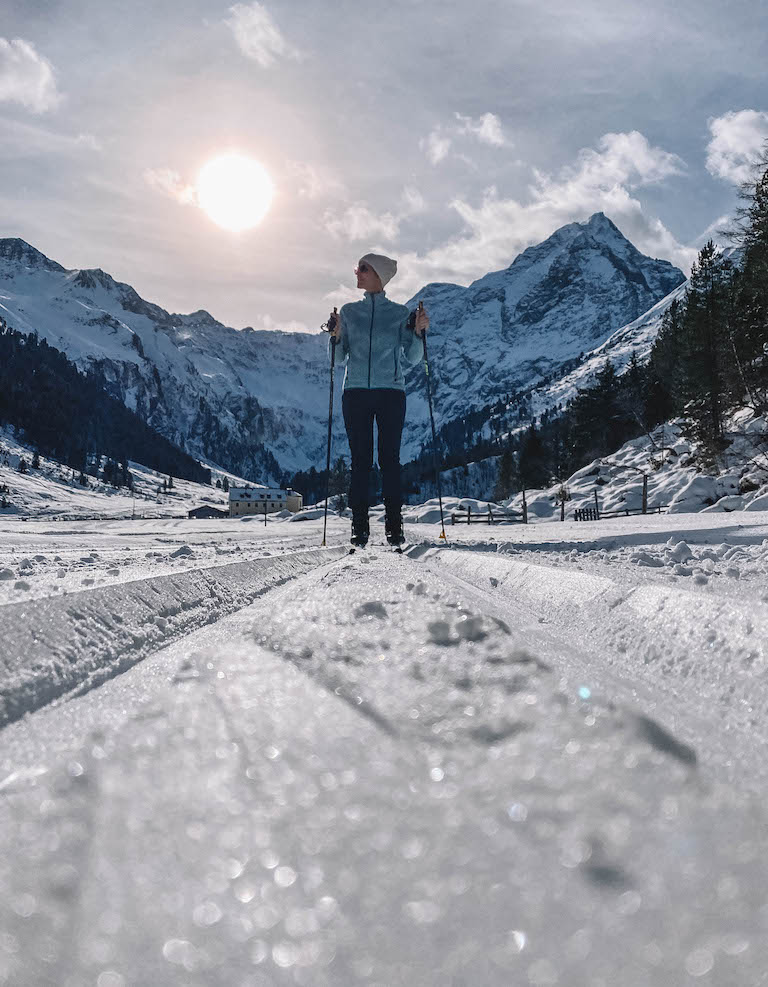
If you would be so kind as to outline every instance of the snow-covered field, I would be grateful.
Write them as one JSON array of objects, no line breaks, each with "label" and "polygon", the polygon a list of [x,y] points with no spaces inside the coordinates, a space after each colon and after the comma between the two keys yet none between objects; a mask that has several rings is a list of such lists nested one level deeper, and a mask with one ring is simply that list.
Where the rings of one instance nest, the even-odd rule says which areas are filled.
[{"label": "snow-covered field", "polygon": [[446,546],[426,507],[405,521],[412,544],[403,557],[377,546],[351,557],[343,553],[349,522],[331,517],[327,549],[321,549],[322,522],[190,521],[0,522],[0,566],[13,574],[0,582],[1,679],[5,703],[0,758],[0,983],[12,985],[214,985],[248,987],[279,985],[515,985],[585,987],[754,987],[768,983],[768,581],[768,512],[672,514],[577,523],[448,527]]}]

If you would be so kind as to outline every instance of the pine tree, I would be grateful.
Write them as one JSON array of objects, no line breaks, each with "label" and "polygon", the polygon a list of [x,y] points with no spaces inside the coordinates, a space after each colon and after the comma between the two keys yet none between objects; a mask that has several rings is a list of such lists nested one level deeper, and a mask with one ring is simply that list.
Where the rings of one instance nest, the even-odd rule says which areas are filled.
[{"label": "pine tree", "polygon": [[519,480],[521,487],[528,489],[533,488],[543,488],[549,485],[551,478],[551,470],[546,448],[536,427],[532,422],[526,433],[521,445],[518,464]]},{"label": "pine tree", "polygon": [[682,412],[684,405],[680,372],[683,350],[683,316],[686,304],[675,298],[662,316],[662,322],[652,348],[647,370],[648,378],[646,397],[646,414],[649,419],[656,418],[658,422],[665,421]]},{"label": "pine tree", "polygon": [[724,425],[728,402],[728,374],[734,360],[729,352],[726,324],[731,317],[731,284],[733,265],[723,260],[711,239],[700,252],[698,260],[693,266],[686,297],[682,328],[682,348],[680,369],[680,384],[689,434],[698,442],[703,461],[712,463],[724,447]]},{"label": "pine tree", "polygon": [[743,261],[736,285],[736,311],[730,334],[730,341],[741,384],[747,400],[759,414],[768,409],[768,142],[762,164],[762,172],[755,184],[743,184],[740,194],[746,205],[737,212],[737,228],[730,232],[731,238],[743,249]]},{"label": "pine tree", "polygon": [[344,457],[338,457],[331,470],[329,481],[329,495],[338,495],[346,492],[349,484],[349,471]]},{"label": "pine tree", "polygon": [[512,449],[508,447],[502,454],[499,460],[497,481],[493,494],[494,501],[499,502],[510,497],[513,491],[513,486],[516,470],[515,458]]}]

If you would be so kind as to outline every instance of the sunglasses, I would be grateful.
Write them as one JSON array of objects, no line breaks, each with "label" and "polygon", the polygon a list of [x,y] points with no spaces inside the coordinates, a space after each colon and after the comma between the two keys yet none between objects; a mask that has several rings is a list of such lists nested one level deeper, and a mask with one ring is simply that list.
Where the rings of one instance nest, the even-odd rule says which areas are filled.
[{"label": "sunglasses", "polygon": [[360,262],[357,267],[357,272],[364,274],[371,270],[370,266],[363,262]]}]

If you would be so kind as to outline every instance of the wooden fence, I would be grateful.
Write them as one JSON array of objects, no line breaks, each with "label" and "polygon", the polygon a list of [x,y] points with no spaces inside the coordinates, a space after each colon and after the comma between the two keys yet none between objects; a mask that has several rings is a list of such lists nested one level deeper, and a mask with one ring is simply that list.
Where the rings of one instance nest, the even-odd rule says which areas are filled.
[{"label": "wooden fence", "polygon": [[520,513],[512,511],[494,510],[489,506],[488,511],[472,513],[471,508],[467,506],[466,511],[451,512],[451,524],[468,523],[485,523],[489,524],[502,523],[527,523],[527,509]]},{"label": "wooden fence", "polygon": [[648,514],[660,514],[666,509],[668,505],[659,505],[653,508],[649,508],[644,511],[641,509],[627,509],[612,511],[603,511],[592,507],[579,509],[574,510],[573,520],[578,521],[591,521],[614,517],[619,517]]}]

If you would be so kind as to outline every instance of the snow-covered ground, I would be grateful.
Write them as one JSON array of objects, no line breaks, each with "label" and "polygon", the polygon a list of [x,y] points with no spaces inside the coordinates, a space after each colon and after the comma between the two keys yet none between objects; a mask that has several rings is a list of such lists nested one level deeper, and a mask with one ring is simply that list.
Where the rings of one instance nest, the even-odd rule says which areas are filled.
[{"label": "snow-covered ground", "polygon": [[[529,514],[532,519],[548,519],[559,516],[562,491],[566,492],[566,515],[572,516],[575,509],[593,506],[596,493],[600,512],[639,511],[642,505],[643,474],[647,479],[648,508],[654,510],[658,508],[669,509],[670,513],[753,511],[768,511],[768,421],[745,407],[732,416],[725,434],[728,443],[717,466],[704,470],[695,444],[685,437],[680,421],[673,421],[657,427],[650,433],[628,441],[613,454],[584,466],[562,483],[557,483],[545,490],[530,490],[526,492]],[[522,493],[517,493],[507,504],[515,510],[522,510]]]},{"label": "snow-covered ground", "polygon": [[322,522],[242,521],[6,522],[0,529],[0,569],[30,558],[28,589],[1,590],[2,696],[9,697],[0,757],[0,984],[133,985],[500,985],[591,987],[753,987],[768,982],[768,769],[768,511],[656,515],[579,523],[448,526],[446,545],[427,507],[405,522],[413,543],[403,557],[376,546],[350,558],[343,553],[349,522],[331,517],[327,550],[320,549]]}]

